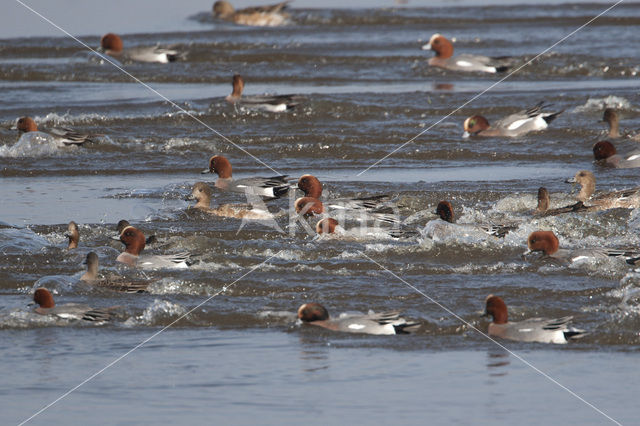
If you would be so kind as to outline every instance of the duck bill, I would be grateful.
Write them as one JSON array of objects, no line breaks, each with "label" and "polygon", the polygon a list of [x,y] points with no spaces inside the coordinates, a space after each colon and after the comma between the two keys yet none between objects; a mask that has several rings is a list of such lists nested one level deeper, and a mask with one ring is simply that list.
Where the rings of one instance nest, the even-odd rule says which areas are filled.
[{"label": "duck bill", "polygon": [[528,249],[521,255],[521,259],[524,261],[527,261],[527,257],[531,256],[534,252],[532,250]]},{"label": "duck bill", "polygon": [[199,173],[204,174],[208,174],[212,172],[208,169],[204,169],[206,170],[203,170]]},{"label": "duck bill", "polygon": [[576,183],[576,179],[573,177],[568,179],[564,182],[566,183],[570,183],[574,184]]},{"label": "duck bill", "polygon": [[472,135],[469,132],[465,131],[462,136],[462,138],[466,139],[470,137]]},{"label": "duck bill", "polygon": [[431,50],[432,46],[431,48],[431,43],[428,43],[424,45],[420,48],[423,50]]}]

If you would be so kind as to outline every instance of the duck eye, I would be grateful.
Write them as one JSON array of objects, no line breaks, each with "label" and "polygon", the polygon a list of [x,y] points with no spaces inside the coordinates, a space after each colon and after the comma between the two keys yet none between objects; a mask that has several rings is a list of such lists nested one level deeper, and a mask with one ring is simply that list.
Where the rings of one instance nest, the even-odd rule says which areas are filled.
[{"label": "duck eye", "polygon": [[477,120],[474,119],[470,120],[469,125],[470,127],[474,127],[476,125],[476,121]]}]

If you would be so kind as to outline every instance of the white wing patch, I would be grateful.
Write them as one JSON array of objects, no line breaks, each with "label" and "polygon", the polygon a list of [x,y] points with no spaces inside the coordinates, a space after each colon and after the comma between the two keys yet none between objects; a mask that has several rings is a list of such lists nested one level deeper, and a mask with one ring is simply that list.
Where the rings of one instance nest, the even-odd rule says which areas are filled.
[{"label": "white wing patch", "polygon": [[527,123],[530,119],[528,118],[526,119],[516,120],[508,126],[508,130],[514,130],[522,126]]},{"label": "white wing patch", "polygon": [[590,259],[590,257],[585,255],[581,255],[573,258],[572,259],[573,262],[581,261]]},{"label": "white wing patch", "polygon": [[629,161],[635,160],[639,158],[640,158],[640,154],[635,154],[630,156],[626,159]]},{"label": "white wing patch", "polygon": [[349,324],[348,328],[351,329],[357,330],[361,330],[361,329],[365,328],[365,325],[359,324]]},{"label": "white wing patch", "polygon": [[467,61],[462,60],[458,60],[457,62],[456,60],[456,65],[463,67],[471,67],[473,64]]}]

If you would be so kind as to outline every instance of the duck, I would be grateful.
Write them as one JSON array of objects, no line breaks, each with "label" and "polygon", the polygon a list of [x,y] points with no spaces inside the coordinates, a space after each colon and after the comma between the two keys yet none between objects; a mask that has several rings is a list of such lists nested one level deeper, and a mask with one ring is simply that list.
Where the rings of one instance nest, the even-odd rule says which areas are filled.
[{"label": "duck", "polygon": [[265,220],[271,220],[275,217],[267,210],[257,208],[247,205],[232,205],[228,204],[222,205],[216,208],[211,208],[211,203],[212,191],[209,185],[204,182],[196,182],[193,187],[191,194],[187,200],[195,200],[197,203],[193,207],[209,214],[222,217],[227,217],[244,219]]},{"label": "duck", "polygon": [[87,254],[85,262],[87,266],[87,271],[81,276],[80,280],[86,283],[97,287],[106,288],[119,292],[132,293],[141,293],[146,292],[150,282],[141,280],[135,281],[127,280],[122,277],[116,277],[112,276],[108,277],[101,277],[98,275],[99,265],[99,259],[97,254],[92,251]]},{"label": "duck", "polygon": [[[387,206],[391,197],[387,195],[374,195],[374,196],[350,198],[331,198],[326,201],[327,206],[337,210],[341,210],[360,211],[364,210],[371,211],[379,210]],[[323,194],[323,186],[317,177],[309,174],[305,174],[298,179],[297,188],[305,194],[303,198],[312,198],[319,201]]]},{"label": "duck", "polygon": [[344,235],[348,234],[356,236],[371,236],[375,237],[382,236],[387,236],[391,238],[402,239],[412,238],[420,235],[417,231],[408,229],[396,228],[387,229],[376,227],[371,229],[367,228],[357,228],[346,230],[341,226],[338,220],[330,217],[326,217],[319,220],[316,224],[315,228],[317,235]]},{"label": "duck", "polygon": [[576,200],[586,204],[594,210],[605,210],[615,208],[636,208],[640,206],[640,187],[605,193],[601,193],[593,197],[595,190],[595,177],[592,172],[585,170],[581,170],[575,174],[575,176],[566,180],[567,183],[580,184],[581,188]]},{"label": "duck", "polygon": [[605,108],[602,121],[608,124],[609,130],[607,136],[612,139],[616,139],[621,137],[619,130],[619,118],[617,113],[615,109],[611,108]]},{"label": "duck", "polygon": [[215,187],[223,191],[236,192],[251,195],[255,195],[268,198],[280,198],[288,193],[290,186],[287,175],[280,175],[269,177],[251,177],[234,180],[232,176],[232,168],[231,164],[227,158],[221,155],[215,155],[209,158],[209,168],[202,171],[201,174],[213,173],[217,174],[218,178],[215,183]]},{"label": "duck", "polygon": [[184,54],[174,49],[169,49],[158,46],[143,46],[124,49],[121,37],[113,33],[108,33],[102,36],[100,43],[100,51],[120,61],[127,61],[151,63],[168,63],[183,59]]},{"label": "duck", "polygon": [[132,226],[127,226],[122,231],[120,237],[120,241],[126,245],[125,251],[118,256],[116,260],[127,265],[144,269],[183,269],[188,268],[191,264],[190,257],[192,256],[187,252],[165,255],[140,255],[145,246],[146,240],[144,234],[139,230]]},{"label": "duck", "polygon": [[242,96],[244,85],[243,77],[239,74],[235,74],[232,79],[232,85],[233,89],[232,93],[225,98],[227,102],[235,106],[247,107],[247,109],[260,110],[274,113],[287,111],[292,109],[299,105],[305,98],[299,95],[264,95]]},{"label": "duck", "polygon": [[[321,201],[312,197],[300,197],[294,201],[294,208],[296,213],[304,217],[323,216],[333,214],[333,215],[340,214],[345,219],[353,219],[359,221],[367,221],[372,220],[376,222],[386,223],[395,225],[400,223],[400,218],[396,215],[384,212],[378,212],[370,210],[365,207],[351,209],[339,204],[329,203],[326,205]],[[371,200],[362,197],[361,202],[365,205],[370,201],[372,206],[379,201],[376,197],[372,197]]]},{"label": "duck", "polygon": [[563,262],[573,262],[585,260],[608,259],[614,257],[619,257],[628,260],[640,255],[638,251],[634,250],[599,248],[590,248],[576,249],[572,250],[559,248],[559,240],[553,231],[546,231],[541,230],[532,232],[527,238],[528,251],[525,255],[535,252],[541,252],[545,257]]},{"label": "duck", "polygon": [[564,111],[546,112],[542,110],[548,106],[541,102],[530,108],[508,116],[496,122],[492,127],[483,115],[475,115],[467,118],[463,124],[464,132],[463,137],[466,138],[470,136],[495,137],[519,137],[531,132],[543,130]]},{"label": "duck", "polygon": [[[118,222],[116,226],[117,235],[118,236],[114,238],[119,241],[120,237],[119,237],[124,229],[127,227],[131,226],[129,221],[123,219]],[[150,235],[152,236],[147,237],[145,241],[145,246],[153,244],[158,242],[156,236],[154,235]]]},{"label": "duck", "polygon": [[36,123],[31,117],[26,116],[18,119],[15,127],[22,133],[39,132],[47,135],[54,139],[59,148],[60,147],[74,145],[79,146],[87,142],[91,142],[98,135],[94,135],[86,133],[81,133],[69,128],[63,127],[49,127],[45,129],[39,129]]},{"label": "duck", "polygon": [[286,1],[271,5],[252,7],[247,8],[236,11],[230,3],[223,0],[219,0],[214,3],[213,8],[213,17],[240,25],[251,26],[264,26],[271,27],[280,26],[288,23],[290,18],[289,14],[283,11],[291,1]]},{"label": "duck", "polygon": [[432,66],[455,71],[496,73],[500,73],[508,71],[514,63],[514,59],[510,57],[490,57],[478,55],[464,54],[453,57],[454,48],[452,42],[437,32],[430,39],[429,43],[422,46],[422,50],[432,50],[436,52],[436,56],[429,59],[428,64]]},{"label": "duck", "polygon": [[593,152],[595,161],[599,164],[605,166],[617,168],[633,168],[640,167],[640,151],[637,150],[630,153],[625,158],[617,153],[616,149],[612,142],[608,141],[600,141],[593,145]]},{"label": "duck", "polygon": [[507,307],[503,299],[498,296],[491,294],[485,299],[485,311],[484,316],[492,316],[492,321],[488,327],[488,335],[514,341],[565,344],[569,341],[578,339],[588,334],[583,330],[571,327],[568,325],[574,317],[570,316],[554,319],[538,318],[532,318],[517,322],[509,322]]},{"label": "duck", "polygon": [[68,225],[67,232],[65,235],[69,240],[67,248],[70,250],[78,248],[79,238],[79,230],[77,225],[74,221],[70,221]]},{"label": "duck", "polygon": [[583,201],[579,201],[574,204],[554,209],[549,209],[550,203],[550,196],[548,190],[544,187],[540,187],[538,190],[538,201],[537,208],[534,210],[533,215],[539,217],[554,216],[566,213],[596,211],[597,209],[593,207],[584,205]]},{"label": "duck", "polygon": [[511,231],[518,227],[514,225],[473,224],[471,223],[459,224],[455,223],[455,216],[452,204],[448,201],[444,200],[439,202],[436,208],[435,214],[438,215],[440,220],[453,225],[456,232],[460,232],[464,233],[468,232],[479,231],[495,237],[502,238]]},{"label": "duck", "polygon": [[414,332],[420,327],[420,323],[414,322],[409,322],[405,319],[400,317],[400,311],[393,311],[361,315],[342,315],[336,319],[330,318],[327,309],[318,303],[306,303],[299,307],[297,313],[298,319],[305,323],[335,331],[376,335],[408,334]]},{"label": "duck", "polygon": [[606,136],[610,139],[616,139],[624,137],[627,137],[635,141],[640,141],[640,134],[635,134],[635,135],[625,132],[624,135],[620,133],[619,128],[619,117],[617,111],[613,108],[605,108],[602,121],[608,124],[609,130]]},{"label": "duck", "polygon": [[111,321],[114,317],[113,311],[116,307],[98,309],[90,307],[84,304],[70,303],[56,306],[52,295],[48,289],[44,288],[39,288],[35,290],[33,297],[33,302],[38,305],[33,312],[40,315],[54,316],[62,319],[73,320],[82,320],[96,322],[102,322]]}]

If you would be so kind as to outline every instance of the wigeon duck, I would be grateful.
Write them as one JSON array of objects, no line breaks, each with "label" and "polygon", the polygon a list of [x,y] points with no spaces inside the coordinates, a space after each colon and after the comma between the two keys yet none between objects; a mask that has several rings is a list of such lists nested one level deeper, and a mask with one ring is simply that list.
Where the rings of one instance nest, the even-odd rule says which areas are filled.
[{"label": "wigeon duck", "polygon": [[343,232],[342,228],[337,220],[332,218],[325,218],[318,221],[316,225],[316,233],[320,235],[325,234],[333,234],[337,232]]},{"label": "wigeon duck", "polygon": [[488,331],[488,335],[514,341],[565,344],[570,340],[574,340],[583,337],[587,332],[568,326],[573,317],[569,316],[555,319],[535,318],[525,320],[517,322],[509,322],[508,317],[507,306],[501,297],[490,295],[486,298],[485,305],[485,316],[491,316],[494,320],[489,324]]},{"label": "wigeon duck", "polygon": [[429,65],[455,71],[485,72],[490,73],[506,72],[513,64],[513,59],[509,57],[490,57],[468,54],[464,54],[453,57],[454,48],[452,42],[441,35],[436,33],[430,39],[429,43],[422,46],[422,50],[432,50],[436,52],[436,56],[429,59]]},{"label": "wigeon duck", "polygon": [[327,310],[321,305],[317,303],[307,303],[300,306],[297,313],[298,317],[302,322],[336,331],[377,335],[407,334],[415,331],[420,327],[420,323],[414,322],[408,322],[399,316],[400,311],[391,311],[374,314],[360,315],[342,315],[336,319],[330,318]]},{"label": "wigeon duck", "polygon": [[282,175],[270,177],[253,177],[234,180],[232,176],[232,167],[228,159],[221,155],[214,155],[209,160],[209,168],[202,171],[201,174],[212,173],[217,174],[218,178],[215,183],[215,187],[221,190],[261,196],[261,197],[278,198],[286,194],[290,187],[286,175]]},{"label": "wigeon duck", "polygon": [[[118,222],[116,228],[117,232],[117,236],[114,238],[118,241],[122,232],[126,227],[131,226],[129,222],[128,221],[123,219]],[[150,235],[152,236],[147,237],[145,243],[146,245],[150,245],[156,243],[157,243],[157,237],[154,235]]]},{"label": "wigeon duck", "polygon": [[70,303],[56,306],[52,295],[46,288],[37,288],[33,296],[33,302],[39,306],[33,312],[42,315],[49,315],[64,319],[82,320],[98,322],[110,321],[113,317],[113,312],[114,308],[95,309],[83,304]]},{"label": "wigeon duck", "polygon": [[228,217],[244,219],[267,220],[273,219],[273,215],[268,211],[257,208],[252,208],[248,205],[232,205],[226,204],[215,208],[211,208],[211,203],[212,191],[209,185],[203,182],[198,182],[193,185],[192,194],[187,198],[198,202],[192,207],[210,214],[223,217]]},{"label": "wigeon duck", "polygon": [[533,213],[536,216],[553,216],[565,213],[593,211],[598,210],[588,206],[585,206],[583,202],[579,201],[577,203],[567,206],[553,209],[549,209],[550,203],[550,196],[548,190],[541,186],[538,191],[538,203],[536,208]]},{"label": "wigeon duck", "polygon": [[71,129],[64,127],[49,127],[45,129],[39,129],[34,120],[30,117],[22,117],[17,120],[16,127],[19,131],[24,133],[33,132],[40,132],[48,135],[54,139],[59,147],[71,145],[81,145],[86,142],[90,142],[94,137],[99,136],[84,133],[80,133]]},{"label": "wigeon duck", "polygon": [[134,281],[125,279],[122,277],[116,277],[112,276],[106,277],[101,277],[98,275],[99,263],[98,255],[94,252],[88,252],[85,262],[87,266],[87,271],[81,276],[80,280],[94,286],[110,289],[116,291],[130,293],[141,293],[146,291],[150,283],[147,281]]},{"label": "wigeon duck", "polygon": [[621,137],[619,130],[619,118],[616,110],[612,108],[607,108],[604,110],[602,122],[607,123],[609,128],[608,137],[612,139],[616,139]]},{"label": "wigeon duck", "polygon": [[279,26],[287,23],[290,15],[282,11],[287,7],[289,1],[285,1],[277,4],[253,7],[251,7],[235,11],[233,7],[229,2],[223,0],[214,2],[213,9],[213,17],[241,25],[254,26]]},{"label": "wigeon duck", "polygon": [[297,213],[307,217],[325,214],[325,208],[323,203],[319,200],[315,198],[311,197],[302,197],[295,200],[294,207]]},{"label": "wigeon duck", "polygon": [[589,171],[583,170],[576,173],[573,178],[570,178],[565,182],[575,184],[580,184],[581,188],[576,200],[583,202],[594,210],[603,210],[615,208],[636,208],[640,206],[640,187],[600,194],[593,196],[595,189],[595,176]]},{"label": "wigeon duck", "polygon": [[372,236],[379,236],[384,233],[387,237],[402,239],[415,237],[420,234],[417,231],[413,230],[398,228],[385,229],[375,228],[371,229],[367,228],[362,229],[360,228],[356,228],[352,230],[345,230],[336,219],[329,217],[321,219],[317,223],[315,228],[317,235],[325,235],[329,234],[338,235],[344,235],[345,233],[363,236],[363,232]]},{"label": "wigeon duck", "polygon": [[69,242],[68,245],[68,249],[74,249],[78,247],[79,239],[79,230],[77,224],[73,221],[71,221],[68,225],[67,232],[68,233],[64,235],[68,238]]},{"label": "wigeon duck", "polygon": [[467,118],[463,123],[464,131],[463,137],[476,136],[493,137],[497,136],[502,137],[518,137],[534,131],[538,131],[546,129],[551,122],[564,111],[552,112],[542,112],[546,106],[541,102],[533,107],[508,116],[496,122],[494,126],[491,126],[486,118],[480,115],[475,115]]},{"label": "wigeon duck", "polygon": [[122,39],[117,35],[113,33],[108,33],[101,37],[101,42],[100,50],[106,54],[115,58],[121,61],[129,61],[153,63],[166,63],[173,62],[181,58],[185,55],[176,50],[164,48],[158,46],[136,47],[124,49]]},{"label": "wigeon duck", "polygon": [[168,255],[140,255],[145,246],[146,241],[143,233],[132,226],[128,226],[121,231],[120,239],[126,246],[125,252],[121,253],[116,260],[119,262],[144,269],[159,269],[168,268],[166,269],[177,268],[181,269],[190,267],[190,254],[186,252]]},{"label": "wigeon duck", "polygon": [[[327,206],[337,210],[378,210],[384,207],[391,198],[387,195],[374,195],[376,196],[349,198],[333,198],[326,201]],[[320,200],[323,192],[323,185],[315,176],[308,174],[299,177],[297,187],[305,194],[303,198],[308,197]]]},{"label": "wigeon duck", "polygon": [[537,200],[537,206],[533,213],[536,214],[541,214],[545,212],[549,209],[550,203],[550,196],[548,191],[545,187],[541,187],[538,189]]},{"label": "wigeon duck", "polygon": [[593,152],[595,161],[602,165],[617,168],[631,168],[640,167],[640,151],[635,151],[631,153],[625,158],[618,154],[614,145],[608,141],[600,141],[593,145]]},{"label": "wigeon duck", "polygon": [[[363,221],[373,220],[374,221],[392,224],[397,224],[401,221],[397,216],[388,213],[369,210],[365,207],[359,208],[350,208],[340,204],[336,204],[332,202],[325,205],[322,201],[312,197],[302,197],[295,200],[294,204],[294,208],[297,213],[305,217],[320,216],[327,214],[334,214],[338,213],[347,216],[351,216],[352,219]],[[379,202],[378,197],[371,197],[370,199],[366,198],[359,199],[359,201],[365,205],[370,203],[371,207]]]},{"label": "wigeon duck", "polygon": [[611,257],[619,257],[629,259],[638,255],[637,251],[632,250],[600,248],[592,248],[576,249],[572,250],[559,248],[559,241],[556,235],[551,231],[535,231],[530,234],[527,240],[528,251],[525,255],[531,252],[541,252],[545,257],[565,262],[575,262],[580,260],[595,259],[607,259]]},{"label": "wigeon duck", "polygon": [[452,204],[448,201],[441,201],[437,206],[435,214],[439,216],[441,220],[455,225],[462,231],[478,230],[493,236],[500,238],[504,238],[507,233],[517,228],[517,226],[511,225],[476,224],[469,223],[461,224],[456,224],[454,212]]},{"label": "wigeon duck", "polygon": [[242,96],[244,86],[244,82],[241,75],[235,74],[232,79],[232,84],[233,90],[231,94],[226,97],[226,101],[236,106],[241,106],[250,109],[261,110],[271,112],[283,112],[293,108],[300,104],[305,98],[299,95],[268,95],[246,96]]}]

